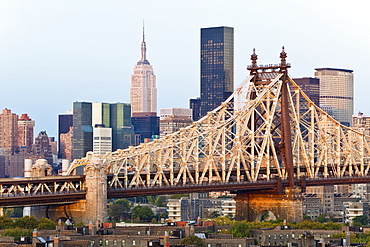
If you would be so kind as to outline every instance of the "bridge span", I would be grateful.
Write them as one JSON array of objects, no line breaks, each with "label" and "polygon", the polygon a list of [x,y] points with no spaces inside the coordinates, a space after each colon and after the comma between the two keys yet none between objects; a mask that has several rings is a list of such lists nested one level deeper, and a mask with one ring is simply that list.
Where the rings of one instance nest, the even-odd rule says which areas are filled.
[{"label": "bridge span", "polygon": [[307,186],[318,186],[335,184],[368,183],[370,174],[370,137],[354,129],[342,125],[313,103],[288,74],[289,65],[286,61],[287,55],[283,47],[279,64],[258,65],[255,50],[251,56],[250,75],[225,102],[202,118],[186,128],[157,140],[137,146],[108,153],[101,157],[96,157],[90,152],[83,158],[73,161],[66,174],[74,174],[78,166],[84,166],[84,183],[78,186],[79,192],[71,190],[69,200],[73,201],[72,194],[85,193],[85,199],[80,200],[76,209],[84,221],[89,219],[104,221],[106,216],[106,199],[111,198],[120,198],[144,195],[223,190],[233,190],[237,192],[237,218],[253,220],[260,211],[270,210],[279,218],[283,218],[289,221],[299,221],[302,217],[302,191]]},{"label": "bridge span", "polygon": [[[50,177],[34,178],[0,179],[0,207],[13,207],[28,206],[47,205],[70,204],[79,202],[86,199],[87,189],[85,186],[85,176],[52,176]],[[163,195],[220,191],[231,191],[262,192],[284,194],[285,188],[289,187],[289,180],[276,179],[255,181],[239,181],[239,182],[191,184],[187,185],[167,185],[146,187],[112,188],[107,188],[107,199],[114,199],[136,197],[140,196]],[[362,176],[360,177],[322,178],[307,179],[303,178],[294,180],[295,185],[301,188],[303,193],[306,187],[313,186],[341,185],[346,184],[364,184],[370,182],[370,176]]]}]

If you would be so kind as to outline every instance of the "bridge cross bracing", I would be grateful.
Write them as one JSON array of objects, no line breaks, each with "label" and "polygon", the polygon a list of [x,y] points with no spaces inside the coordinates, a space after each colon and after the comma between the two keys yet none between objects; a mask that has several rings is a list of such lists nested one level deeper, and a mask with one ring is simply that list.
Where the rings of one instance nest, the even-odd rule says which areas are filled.
[{"label": "bridge cross bracing", "polygon": [[[155,186],[169,186],[210,184],[215,182],[222,183],[250,181],[271,180],[276,178],[289,179],[289,174],[296,179],[338,178],[370,175],[369,170],[370,156],[369,137],[353,129],[342,125],[313,103],[296,83],[288,76],[287,69],[291,66],[285,62],[286,55],[284,51],[280,54],[281,62],[276,65],[256,65],[257,55],[253,52],[252,65],[248,67],[250,75],[225,102],[198,121],[179,131],[148,143],[108,153],[102,159],[109,178],[109,188],[149,188]],[[88,163],[91,156],[72,162],[70,172],[77,167]],[[292,167],[290,174],[286,156],[290,151]],[[284,137],[284,129],[289,131],[289,144]],[[284,106],[287,110],[288,118],[284,119]]]}]

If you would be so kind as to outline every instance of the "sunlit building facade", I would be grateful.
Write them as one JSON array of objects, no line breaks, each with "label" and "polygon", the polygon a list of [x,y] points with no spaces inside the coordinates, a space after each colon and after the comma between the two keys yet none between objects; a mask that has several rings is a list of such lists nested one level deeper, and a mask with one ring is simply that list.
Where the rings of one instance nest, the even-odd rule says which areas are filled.
[{"label": "sunlit building facade", "polygon": [[10,109],[4,109],[0,115],[0,148],[3,148],[5,154],[14,154],[16,150],[17,152],[18,146],[18,117],[19,116],[14,113],[12,113]]},{"label": "sunlit building facade", "polygon": [[191,109],[181,108],[162,108],[164,109],[160,109],[160,136],[162,137],[168,134],[171,134],[183,128],[192,124],[193,123],[192,118],[192,111]]},{"label": "sunlit building facade", "polygon": [[[66,112],[68,113],[58,115],[58,154],[59,158],[66,159],[71,159],[71,147],[72,139],[73,127],[73,116],[72,111]],[[70,152],[68,154],[68,156],[66,152]]]},{"label": "sunlit building facade", "polygon": [[31,152],[32,146],[34,142],[34,133],[35,121],[34,121],[26,114],[22,114],[20,118],[18,120],[18,145],[19,147],[23,147],[27,149],[27,152]]},{"label": "sunlit building facade", "polygon": [[95,125],[94,127],[93,134],[94,138],[93,143],[93,153],[102,156],[100,155],[104,155],[108,152],[112,152],[112,129],[108,128],[103,125]]},{"label": "sunlit building facade", "polygon": [[342,124],[347,126],[351,126],[354,104],[354,81],[353,70],[344,69],[326,68],[316,68],[315,75],[316,78],[320,79],[320,105],[331,106],[332,108],[332,116],[338,121]]},{"label": "sunlit building facade", "polygon": [[156,77],[154,74],[153,69],[146,57],[146,46],[144,32],[143,28],[143,40],[141,46],[141,58],[137,63],[134,68],[134,73],[131,77],[130,100],[131,105],[132,109],[132,114],[136,113],[147,112],[157,112],[157,98]]}]

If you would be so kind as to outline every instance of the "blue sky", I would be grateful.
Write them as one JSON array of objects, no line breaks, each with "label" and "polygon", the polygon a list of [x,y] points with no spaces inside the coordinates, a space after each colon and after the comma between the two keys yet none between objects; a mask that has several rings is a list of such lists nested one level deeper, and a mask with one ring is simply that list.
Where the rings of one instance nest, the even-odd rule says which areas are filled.
[{"label": "blue sky", "polygon": [[51,136],[57,136],[57,115],[71,109],[73,101],[110,102],[129,102],[130,77],[135,64],[140,58],[140,45],[142,37],[142,23],[145,18],[147,53],[148,59],[153,66],[157,78],[158,108],[181,107],[188,107],[188,99],[199,96],[200,52],[200,27],[227,26],[234,27],[235,39],[235,88],[249,75],[245,68],[249,64],[250,55],[254,46],[259,57],[259,63],[279,63],[279,53],[283,44],[288,54],[288,61],[293,65],[289,72],[292,77],[313,76],[314,68],[327,67],[353,69],[355,76],[355,113],[360,110],[370,116],[368,96],[370,89],[368,67],[370,63],[370,17],[367,12],[367,1],[340,1],[319,0],[302,1],[286,0],[248,1],[189,0],[185,1],[169,0],[146,1],[142,0],[85,0],[0,0],[0,109],[8,108],[19,115],[26,113],[36,121],[35,134],[44,129]]}]

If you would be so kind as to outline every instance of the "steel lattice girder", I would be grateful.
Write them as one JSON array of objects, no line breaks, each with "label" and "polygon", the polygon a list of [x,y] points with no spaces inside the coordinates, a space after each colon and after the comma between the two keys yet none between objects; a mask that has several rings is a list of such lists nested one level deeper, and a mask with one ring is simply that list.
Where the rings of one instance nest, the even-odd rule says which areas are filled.
[{"label": "steel lattice girder", "polygon": [[[109,187],[146,187],[166,185],[195,184],[218,182],[224,182],[268,180],[279,177],[283,179],[287,179],[287,171],[282,160],[282,153],[281,106],[282,74],[276,74],[274,79],[268,85],[254,85],[252,75],[221,105],[198,121],[179,131],[148,143],[109,153],[103,157],[105,166],[112,178],[109,182]],[[307,178],[355,176],[369,175],[369,167],[370,156],[369,137],[342,125],[313,103],[297,85],[292,79],[288,77],[288,100],[293,152],[294,178],[308,177]],[[75,160],[73,168],[86,163],[88,159]]]}]

